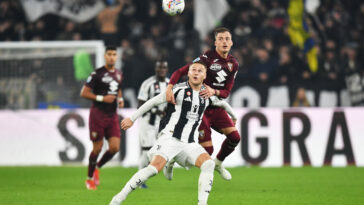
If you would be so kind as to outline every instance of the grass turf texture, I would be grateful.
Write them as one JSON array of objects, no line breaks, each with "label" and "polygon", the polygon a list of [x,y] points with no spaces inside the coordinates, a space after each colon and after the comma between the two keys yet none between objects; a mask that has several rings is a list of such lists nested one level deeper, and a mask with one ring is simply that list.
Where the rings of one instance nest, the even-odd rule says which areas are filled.
[{"label": "grass turf texture", "polygon": [[[209,200],[209,205],[272,204],[351,204],[364,204],[364,168],[349,167],[343,168],[334,168],[330,167],[316,168],[309,167],[299,168],[260,168],[256,167],[248,168],[230,168],[233,177],[232,181],[225,181],[215,172],[214,185]],[[138,170],[134,168],[107,167],[100,170],[101,184],[96,191],[87,191],[84,184],[87,168],[83,167],[69,167],[0,167],[0,204],[13,205],[39,205],[43,204],[62,205],[66,204],[79,205],[93,205],[108,204],[113,196],[120,191],[127,181]],[[148,189],[138,189],[131,193],[124,204],[143,205],[163,205],[167,204],[176,205],[197,204],[197,183],[200,169],[194,168],[188,171],[180,168],[174,170],[174,177],[173,181],[167,181],[161,173],[147,181]]]}]

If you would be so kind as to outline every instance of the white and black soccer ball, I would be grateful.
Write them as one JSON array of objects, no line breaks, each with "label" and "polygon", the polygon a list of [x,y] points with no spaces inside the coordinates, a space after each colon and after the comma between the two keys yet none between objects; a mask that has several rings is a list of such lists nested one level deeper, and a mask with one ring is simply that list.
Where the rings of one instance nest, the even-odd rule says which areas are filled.
[{"label": "white and black soccer ball", "polygon": [[162,3],[162,7],[163,11],[167,13],[168,15],[173,16],[180,14],[183,12],[185,5],[185,1],[183,0],[163,0]]}]

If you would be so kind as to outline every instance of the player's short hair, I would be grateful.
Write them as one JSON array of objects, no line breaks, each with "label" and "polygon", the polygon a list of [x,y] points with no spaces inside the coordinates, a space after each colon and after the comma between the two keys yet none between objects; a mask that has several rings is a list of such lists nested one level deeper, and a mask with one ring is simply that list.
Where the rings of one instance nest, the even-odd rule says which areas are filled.
[{"label": "player's short hair", "polygon": [[216,39],[216,36],[220,33],[229,32],[231,35],[231,32],[228,28],[224,27],[219,27],[214,30],[214,35]]},{"label": "player's short hair", "polygon": [[204,65],[202,66],[206,69],[204,70],[207,71],[207,67],[206,63],[200,60],[196,61],[194,61],[194,62],[190,64],[189,68],[194,64],[199,64]]},{"label": "player's short hair", "polygon": [[116,51],[117,50],[116,46],[111,45],[107,45],[109,46],[106,46],[105,51],[105,53],[110,50],[111,51]]}]

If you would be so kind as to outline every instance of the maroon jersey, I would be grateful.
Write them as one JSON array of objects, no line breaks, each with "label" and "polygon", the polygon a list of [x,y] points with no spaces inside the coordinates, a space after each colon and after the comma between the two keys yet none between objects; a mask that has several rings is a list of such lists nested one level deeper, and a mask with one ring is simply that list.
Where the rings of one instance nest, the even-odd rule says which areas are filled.
[{"label": "maroon jersey", "polygon": [[[84,84],[89,87],[90,87],[95,95],[113,95],[117,96],[118,94],[119,89],[121,89],[122,76],[121,72],[115,69],[113,72],[108,71],[105,67],[101,67],[101,68],[96,69],[96,71],[91,73],[91,74],[88,78],[86,83]],[[93,101],[93,105],[92,105],[91,109],[95,107],[103,111],[103,112],[113,114],[111,113],[116,113],[117,104],[117,100],[116,100],[112,103],[108,103]]]},{"label": "maroon jersey", "polygon": [[[206,78],[203,82],[212,88],[216,89],[220,91],[219,97],[226,98],[228,97],[233,86],[235,77],[239,66],[237,60],[233,56],[229,54],[226,59],[221,57],[215,50],[211,50],[201,55],[201,56],[194,60],[194,62],[202,60],[207,66],[207,74]],[[173,74],[169,82],[171,84],[176,84],[182,75],[187,75],[189,66],[189,64],[182,67],[175,72]]]}]

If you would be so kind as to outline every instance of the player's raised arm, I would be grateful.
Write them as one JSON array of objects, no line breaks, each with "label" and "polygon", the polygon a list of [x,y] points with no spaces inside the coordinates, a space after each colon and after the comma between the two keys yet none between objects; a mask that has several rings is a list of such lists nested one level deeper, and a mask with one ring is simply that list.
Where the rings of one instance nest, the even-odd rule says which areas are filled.
[{"label": "player's raised arm", "polygon": [[137,109],[137,111],[133,113],[131,117],[129,118],[124,119],[121,123],[121,127],[125,130],[131,127],[135,121],[137,119],[145,113],[147,112],[154,107],[161,104],[166,102],[166,100],[165,93],[162,93],[158,95],[145,102],[141,107]]},{"label": "player's raised arm", "polygon": [[232,108],[226,101],[222,100],[220,100],[216,97],[211,97],[212,105],[224,108],[230,116],[234,122],[235,123],[237,119]]},{"label": "player's raised arm", "polygon": [[190,64],[188,64],[180,68],[173,73],[171,77],[168,85],[166,91],[166,101],[169,103],[175,104],[175,101],[174,96],[172,90],[173,86],[178,82],[181,77],[187,75]]},{"label": "player's raised arm", "polygon": [[114,95],[104,95],[106,96],[100,95],[96,95],[92,92],[92,88],[88,87],[89,86],[84,85],[81,90],[80,96],[84,98],[100,102],[111,103],[116,99],[116,96]]}]

